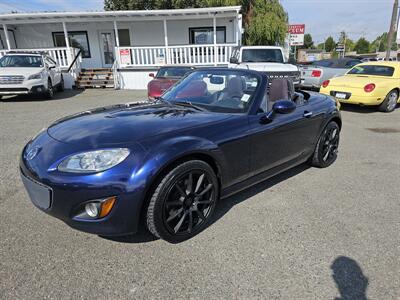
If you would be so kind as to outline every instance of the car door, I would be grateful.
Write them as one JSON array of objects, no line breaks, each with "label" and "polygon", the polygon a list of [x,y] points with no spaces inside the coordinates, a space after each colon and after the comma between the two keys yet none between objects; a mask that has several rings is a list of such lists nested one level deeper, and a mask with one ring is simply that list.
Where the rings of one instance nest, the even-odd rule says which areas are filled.
[{"label": "car door", "polygon": [[262,113],[257,115],[249,116],[250,131],[251,137],[251,147],[250,151],[251,155],[251,170],[254,175],[282,165],[291,161],[295,162],[311,154],[316,135],[319,129],[320,121],[323,119],[321,114],[313,111],[312,104],[306,101],[304,104],[298,105],[293,113],[287,114],[275,114],[273,121],[268,124],[263,124],[260,120]]},{"label": "car door", "polygon": [[61,78],[61,74],[60,69],[56,62],[52,59],[48,57],[46,57],[45,60],[46,66],[50,76],[53,86],[54,86],[60,83]]}]

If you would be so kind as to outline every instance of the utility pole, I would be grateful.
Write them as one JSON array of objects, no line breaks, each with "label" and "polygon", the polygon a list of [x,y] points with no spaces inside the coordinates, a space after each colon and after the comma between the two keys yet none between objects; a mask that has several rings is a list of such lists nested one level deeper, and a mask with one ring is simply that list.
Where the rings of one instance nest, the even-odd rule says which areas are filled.
[{"label": "utility pole", "polygon": [[389,32],[388,35],[388,42],[386,55],[386,59],[387,61],[389,60],[392,46],[393,39],[394,37],[394,33],[397,29],[397,24],[398,6],[398,0],[395,0],[394,2],[391,21]]}]

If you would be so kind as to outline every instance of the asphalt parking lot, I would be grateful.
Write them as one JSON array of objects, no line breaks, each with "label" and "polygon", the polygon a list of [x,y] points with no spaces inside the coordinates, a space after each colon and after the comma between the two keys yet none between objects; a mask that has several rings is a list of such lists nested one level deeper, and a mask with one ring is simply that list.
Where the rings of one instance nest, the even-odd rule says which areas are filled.
[{"label": "asphalt parking lot", "polygon": [[154,239],[144,231],[136,236],[114,239],[107,239],[72,230],[61,222],[41,212],[31,204],[19,178],[18,159],[23,146],[33,135],[56,119],[65,115],[108,104],[128,102],[144,98],[145,92],[102,90],[88,90],[84,92],[66,91],[50,101],[30,98],[8,98],[0,102],[0,238],[0,299],[90,298],[107,299],[240,299],[344,299],[400,299],[400,108],[389,114],[380,113],[370,109],[343,107],[343,126],[339,157],[334,165],[326,169],[318,169],[301,166],[282,174],[219,203],[213,223],[203,232],[189,241],[175,245]]}]

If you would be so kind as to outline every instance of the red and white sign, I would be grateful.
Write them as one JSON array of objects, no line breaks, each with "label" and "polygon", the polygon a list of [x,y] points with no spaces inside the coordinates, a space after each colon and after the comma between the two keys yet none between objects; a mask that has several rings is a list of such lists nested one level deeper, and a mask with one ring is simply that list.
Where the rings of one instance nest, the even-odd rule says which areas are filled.
[{"label": "red and white sign", "polygon": [[293,25],[289,25],[288,30],[288,31],[290,35],[290,45],[293,46],[300,46],[304,45],[304,38],[305,28],[305,24],[297,24]]},{"label": "red and white sign", "polygon": [[122,65],[127,65],[131,64],[131,59],[130,50],[128,49],[121,49],[119,52],[120,57],[120,61]]},{"label": "red and white sign", "polygon": [[305,32],[305,24],[296,24],[292,25],[289,25],[289,29],[288,30],[290,34],[304,34]]}]

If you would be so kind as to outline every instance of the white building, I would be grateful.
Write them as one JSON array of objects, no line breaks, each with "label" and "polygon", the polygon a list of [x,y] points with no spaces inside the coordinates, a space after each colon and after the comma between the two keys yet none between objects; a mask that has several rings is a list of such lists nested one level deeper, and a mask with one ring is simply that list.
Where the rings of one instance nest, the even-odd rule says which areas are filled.
[{"label": "white building", "polygon": [[39,51],[47,51],[63,68],[71,86],[81,69],[112,68],[116,87],[127,89],[145,88],[149,78],[147,74],[165,64],[202,66],[227,64],[233,47],[241,44],[242,22],[239,6],[223,7],[188,9],[131,11],[77,12],[57,12],[0,14],[0,57],[10,50]]}]

